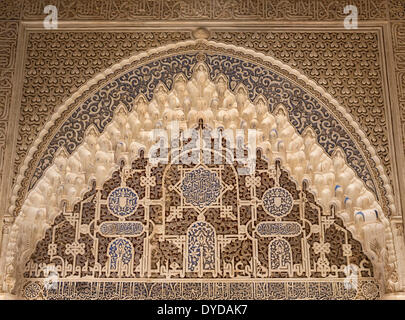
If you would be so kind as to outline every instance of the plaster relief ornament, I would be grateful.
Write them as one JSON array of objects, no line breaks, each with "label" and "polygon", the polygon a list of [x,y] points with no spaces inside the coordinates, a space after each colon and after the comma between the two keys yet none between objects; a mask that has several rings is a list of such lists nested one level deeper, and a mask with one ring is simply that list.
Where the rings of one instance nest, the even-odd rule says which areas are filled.
[{"label": "plaster relief ornament", "polygon": [[[197,62],[193,51],[169,56],[164,63],[180,66],[194,61],[192,68],[171,72],[172,86],[157,79],[148,95],[139,92],[126,103],[119,101],[101,131],[92,124],[84,132],[82,143],[68,152],[61,150],[29,192],[9,236],[6,263],[7,290],[22,292],[25,282],[34,282],[45,276],[39,271],[39,265],[56,264],[61,271],[57,290],[47,293],[47,298],[74,299],[84,294],[73,279],[78,279],[93,289],[86,293],[93,298],[124,297],[129,299],[182,298],[239,298],[248,294],[251,299],[260,298],[260,287],[264,288],[263,299],[272,296],[301,295],[305,298],[322,294],[329,299],[351,297],[361,299],[365,296],[379,296],[387,267],[395,273],[395,255],[389,223],[374,191],[364,181],[371,181],[357,160],[349,161],[345,151],[336,145],[329,151],[318,137],[319,127],[296,128],[297,120],[291,112],[291,101],[273,102],[263,94],[257,94],[254,79],[237,83],[232,73],[213,72],[217,59],[226,59],[226,65],[236,64],[242,69],[237,58],[223,54],[219,58],[207,51],[204,62]],[[211,136],[197,150],[204,149],[211,160],[216,156],[224,160],[219,164],[185,163],[179,154],[190,152],[179,133],[198,127],[209,130]],[[343,290],[344,268],[347,260],[359,267],[359,290],[353,295]],[[249,176],[238,174],[249,162],[237,161],[241,149],[242,155],[253,154],[254,169]],[[214,45],[223,50],[228,49],[225,45],[199,40],[197,45]],[[255,148],[249,143],[248,132],[255,129]],[[370,243],[384,251],[380,260],[372,250]],[[28,298],[41,289],[33,285],[26,292]],[[230,134],[218,137],[214,133],[220,128]],[[66,248],[80,248],[75,254],[66,254]],[[269,81],[286,81],[279,75],[272,79],[269,72]],[[229,137],[243,136],[241,143]],[[213,290],[204,290],[204,284],[212,286]],[[306,93],[303,99],[315,99]],[[60,190],[50,196],[48,190]],[[160,141],[177,141],[175,145]],[[183,46],[197,44],[193,40]],[[204,282],[194,282],[199,278],[204,278]],[[397,280],[389,284],[397,287]],[[377,279],[376,270],[382,270]],[[297,88],[294,94],[305,89]],[[169,279],[174,286],[167,286]]]},{"label": "plaster relief ornament", "polygon": [[292,196],[286,189],[278,187],[274,187],[266,191],[263,197],[263,205],[267,213],[275,217],[283,217],[289,214],[293,206],[293,200]]},{"label": "plaster relief ornament", "polygon": [[126,217],[132,215],[135,211],[137,207],[138,203],[138,197],[136,193],[131,188],[125,187],[119,187],[112,191],[107,200],[109,209],[111,213],[118,217]]},{"label": "plaster relief ornament", "polygon": [[132,261],[133,253],[133,248],[131,244],[127,239],[122,238],[118,238],[112,241],[109,246],[108,251],[108,255],[110,259],[110,263],[109,266],[111,271],[116,271],[124,267],[129,265]]},{"label": "plaster relief ornament", "polygon": [[207,206],[216,201],[219,195],[221,190],[221,186],[220,182],[216,173],[201,167],[197,169],[187,173],[182,181],[181,185],[181,189],[186,202],[195,206],[201,209]]}]

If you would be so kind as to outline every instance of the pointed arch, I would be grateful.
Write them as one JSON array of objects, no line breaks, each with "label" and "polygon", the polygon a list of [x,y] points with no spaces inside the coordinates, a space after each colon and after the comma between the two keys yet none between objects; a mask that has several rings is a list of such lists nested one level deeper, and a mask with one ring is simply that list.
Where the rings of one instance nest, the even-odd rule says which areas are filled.
[{"label": "pointed arch", "polygon": [[119,275],[132,276],[133,262],[133,246],[131,242],[124,238],[119,238],[112,240],[108,246],[107,253],[109,260],[107,276],[111,272],[117,272]]},{"label": "pointed arch", "polygon": [[269,268],[270,272],[275,271],[279,272],[282,271],[290,271],[292,268],[292,254],[291,247],[287,240],[281,238],[277,238],[272,240],[269,244],[268,248],[269,262]]},{"label": "pointed arch", "polygon": [[[299,184],[307,180],[311,190],[318,196],[326,211],[334,203],[347,228],[362,242],[365,250],[371,252],[370,243],[375,240],[388,250],[389,264],[395,263],[395,254],[389,222],[384,212],[384,205],[381,199],[385,192],[390,203],[390,209],[394,213],[392,191],[379,159],[365,135],[347,112],[326,92],[315,83],[288,66],[272,58],[250,50],[204,40],[193,40],[154,49],[127,59],[104,71],[81,88],[56,111],[39,135],[24,162],[16,181],[9,212],[19,211],[11,231],[6,254],[6,287],[13,288],[21,261],[25,259],[60,210],[71,210],[73,205],[89,188],[93,180],[99,188],[123,160],[130,163],[139,156],[139,151],[149,152],[156,140],[165,138],[161,133],[151,134],[153,128],[167,128],[172,121],[177,121],[181,130],[192,127],[201,118],[213,128],[221,127],[235,131],[240,129],[246,132],[250,127],[258,130],[257,145],[271,162],[279,158]],[[271,109],[267,98],[259,94],[252,100],[249,94],[251,88],[240,82],[233,90],[228,76],[220,73],[212,80],[209,63],[199,61],[189,74],[177,73],[171,86],[159,82],[150,99],[141,93],[135,97],[131,110],[124,104],[116,105],[111,119],[101,130],[92,124],[86,128],[83,141],[71,152],[61,149],[55,154],[50,164],[29,190],[22,190],[23,180],[30,186],[29,179],[25,174],[29,169],[30,162],[48,134],[55,134],[56,122],[61,120],[66,110],[73,106],[76,99],[87,93],[90,88],[101,81],[113,76],[125,67],[146,58],[172,51],[205,45],[224,51],[240,52],[273,65],[307,84],[309,88],[327,100],[344,118],[365,143],[365,150],[353,143],[362,155],[366,150],[371,156],[383,182],[383,189],[374,193],[354,169],[348,164],[344,150],[336,148],[330,156],[320,144],[314,129],[308,126],[302,133],[298,132],[285,105],[278,103]],[[24,233],[20,232],[35,223],[37,230]],[[355,219],[360,211],[368,218]],[[49,189],[61,191],[48,197]],[[18,200],[22,204],[18,210]],[[371,214],[377,210],[378,215]]]}]

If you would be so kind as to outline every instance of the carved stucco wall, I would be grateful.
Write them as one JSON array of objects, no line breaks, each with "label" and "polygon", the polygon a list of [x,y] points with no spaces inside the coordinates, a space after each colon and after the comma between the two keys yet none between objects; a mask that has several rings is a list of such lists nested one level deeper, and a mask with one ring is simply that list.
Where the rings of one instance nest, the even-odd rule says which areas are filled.
[{"label": "carved stucco wall", "polygon": [[[14,180],[32,142],[54,110],[78,88],[93,76],[121,59],[146,49],[191,38],[191,31],[174,30],[146,32],[135,30],[90,31],[82,29],[78,32],[60,29],[56,32],[44,31],[41,27],[43,6],[54,3],[59,9],[59,18],[66,21],[89,21],[95,26],[104,21],[140,22],[145,21],[191,22],[208,23],[215,21],[241,23],[248,21],[261,22],[334,21],[340,26],[344,17],[341,1],[284,1],[280,6],[278,1],[183,1],[142,1],[135,3],[128,1],[50,1],[6,1],[1,2],[0,93],[1,104],[0,133],[0,172],[3,179],[5,167],[8,175],[2,182],[2,216],[6,213],[9,204],[5,197],[10,196]],[[402,148],[397,144],[402,132],[395,130],[395,122],[402,123],[402,131],[405,132],[405,92],[404,1],[370,1],[352,1],[358,7],[360,19],[371,25],[388,24],[389,33],[372,27],[349,32],[340,27],[337,31],[314,28],[310,31],[282,30],[247,30],[243,32],[235,32],[231,26],[227,28],[211,27],[211,38],[219,42],[232,43],[266,53],[296,68],[323,87],[347,109],[365,132],[378,154],[391,180],[399,204],[401,168],[396,168],[399,159],[403,159],[404,139]],[[385,81],[386,61],[393,64],[395,72],[389,92]],[[17,41],[20,36],[20,41],[20,69],[16,70]],[[393,221],[398,221],[394,231],[402,234],[402,222],[394,217]],[[7,230],[14,217],[5,215]],[[29,26],[30,21],[39,21],[34,30]],[[16,78],[24,81],[16,87]],[[392,90],[392,85],[397,87],[396,94]],[[21,72],[21,78],[17,78],[17,72]],[[70,67],[67,74],[64,66]],[[393,169],[397,176],[392,177]],[[18,34],[19,26],[23,32]],[[387,93],[391,96],[388,102]]]},{"label": "carved stucco wall", "polygon": [[[395,265],[396,258],[392,247],[390,227],[382,209],[366,186],[376,192],[361,152],[348,141],[347,130],[356,124],[338,103],[296,71],[273,59],[242,48],[200,40],[183,42],[149,51],[147,55],[156,58],[163,53],[168,55],[149,63],[144,54],[125,60],[110,69],[118,70],[133,62],[134,66],[93,94],[60,126],[48,149],[60,145],[53,162],[51,153],[45,152],[42,158],[54,163],[39,181],[45,163],[41,160],[33,177],[31,190],[11,231],[6,259],[6,284],[12,284],[13,269],[20,273],[28,256],[33,252],[33,246],[62,209],[62,218],[79,227],[82,213],[90,220],[95,212],[71,211],[94,177],[96,181],[95,187],[115,203],[114,193],[124,190],[131,203],[142,205],[135,219],[149,225],[143,246],[136,240],[137,254],[136,265],[124,263],[126,271],[116,275],[125,288],[130,284],[124,276],[137,275],[137,283],[145,277],[181,277],[212,276],[220,287],[225,284],[217,280],[227,274],[244,288],[236,292],[251,297],[248,293],[253,291],[256,298],[259,290],[244,278],[273,281],[286,266],[293,291],[285,297],[294,297],[299,287],[305,291],[304,297],[313,298],[319,294],[324,298],[351,297],[349,292],[341,293],[342,279],[336,279],[328,284],[320,284],[330,270],[340,277],[344,272],[343,260],[362,261],[358,266],[363,268],[361,288],[353,298],[370,298],[379,296],[376,284],[370,281],[371,272],[356,243],[335,242],[333,222],[341,225],[338,216],[344,220],[345,234],[360,239],[363,249],[372,257],[378,280],[385,273],[386,290],[395,290],[397,280],[387,268]],[[259,160],[257,176],[238,177],[239,183],[231,183],[233,174],[216,165],[186,170],[185,179],[176,168],[169,178],[182,183],[173,182],[162,196],[160,170],[164,168],[149,166],[144,173],[141,164],[147,161],[137,153],[142,147],[147,155],[152,141],[146,132],[156,126],[166,128],[172,120],[179,120],[182,129],[195,125],[200,117],[211,127],[239,128],[241,121],[245,123],[244,128],[257,128],[262,134],[257,143],[270,163],[280,159],[300,186],[306,179],[321,205],[306,202],[310,195],[291,188],[291,183],[284,179],[278,180],[278,165],[269,167]],[[276,227],[275,233],[282,238],[279,222],[270,222],[258,212],[269,203],[268,214],[281,218],[275,208],[269,210],[275,191],[289,194],[285,189],[269,189],[268,179],[290,189],[295,195],[295,204],[301,203],[300,216],[307,216],[315,224],[306,230],[315,234],[321,232],[320,243],[309,242],[302,248],[296,246],[297,238],[291,239],[296,253],[293,266],[287,253],[288,263],[280,269],[276,258],[268,265],[262,253],[266,246],[260,238],[260,225]],[[104,269],[105,260],[96,261],[88,254],[86,265],[71,264],[71,253],[84,263],[83,237],[71,238],[76,232],[64,232],[61,239],[41,244],[25,270],[30,282],[23,287],[24,297],[39,298],[42,286],[37,281],[42,274],[46,247],[52,262],[60,259],[66,245],[66,262],[56,267],[62,278],[68,276],[70,269],[86,273],[95,267]],[[194,274],[179,257],[193,257],[192,253],[186,252],[184,228],[192,226],[198,214],[198,222],[213,221],[218,236],[220,256],[212,249],[210,257],[219,263]],[[112,181],[102,185],[122,159],[140,172],[124,168],[122,184],[134,186],[137,191],[111,188],[117,181],[117,171]],[[326,106],[283,77],[292,71],[291,77],[310,90],[311,86],[325,97],[333,106]],[[156,252],[149,247],[163,246],[160,250],[174,262],[164,267],[170,261],[163,259],[160,275],[156,268]],[[180,298],[189,295],[187,281],[184,286],[177,282],[170,291]],[[198,183],[203,172],[205,184],[214,183],[205,193],[187,189],[207,187]],[[68,298],[84,297],[85,292],[67,279],[67,285],[78,291]],[[283,74],[278,74],[255,64],[263,58],[268,64]],[[243,261],[232,267],[230,251],[243,250],[236,256]],[[180,252],[174,256],[163,250],[171,243],[179,247]],[[283,201],[284,215],[289,215],[292,203],[287,196]],[[124,297],[139,297],[137,289],[146,284],[139,283]],[[303,272],[313,281],[309,287],[298,278]],[[71,105],[65,104],[55,113],[62,116]],[[308,249],[322,255],[303,258]],[[301,227],[294,223],[293,237],[299,236]],[[117,227],[122,222],[114,222],[109,215],[102,218]],[[98,233],[98,217],[89,228]],[[85,223],[76,230],[82,234],[88,234]],[[121,242],[129,250],[128,257],[132,257],[132,244]],[[160,290],[165,283],[154,282],[153,290]],[[96,201],[93,192],[82,204]],[[105,245],[95,250],[105,257]],[[327,286],[318,293],[312,291],[318,285]],[[66,223],[57,219],[53,230]],[[286,249],[288,245],[280,239],[275,242]],[[283,296],[285,282],[275,296]],[[305,221],[291,215],[287,219],[294,219],[305,225]],[[138,178],[146,190],[135,187]],[[261,255],[251,248],[256,246],[261,245]],[[85,137],[79,148],[77,143],[83,133]],[[116,269],[115,264],[105,267],[110,278],[109,268]],[[139,236],[139,231],[133,230],[129,236]],[[98,275],[93,273],[92,283],[97,282]],[[44,295],[49,298],[54,294],[45,290]],[[320,216],[318,224],[314,220],[317,211]],[[374,154],[369,144],[364,148]],[[173,80],[172,72],[180,72]],[[333,202],[336,206],[333,211],[329,207]],[[235,187],[237,198],[232,200]],[[143,219],[141,214],[144,210],[147,216]],[[23,284],[18,278],[17,288]],[[155,242],[152,237],[161,234]],[[203,194],[207,201],[200,202]],[[34,219],[36,224],[26,223]],[[201,284],[195,284],[197,292]],[[335,115],[343,124],[336,122]],[[257,256],[261,262],[254,263]],[[109,290],[109,295],[118,296]],[[312,211],[313,206],[321,210]],[[48,132],[53,129],[47,124]],[[97,79],[103,79],[104,72]]]}]

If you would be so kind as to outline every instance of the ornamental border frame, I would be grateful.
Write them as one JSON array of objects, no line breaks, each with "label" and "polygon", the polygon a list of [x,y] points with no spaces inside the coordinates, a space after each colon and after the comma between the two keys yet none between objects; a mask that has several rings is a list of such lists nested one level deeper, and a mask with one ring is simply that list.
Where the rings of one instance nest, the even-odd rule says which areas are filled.
[{"label": "ornamental border frame", "polygon": [[7,212],[12,216],[15,209],[16,200],[19,198],[18,192],[21,188],[21,183],[25,178],[25,173],[29,166],[29,164],[38,148],[39,144],[43,141],[44,136],[48,133],[50,128],[54,126],[56,121],[61,118],[63,113],[70,106],[75,104],[76,99],[82,97],[82,94],[87,92],[93,85],[98,85],[101,81],[106,79],[117,71],[121,70],[135,61],[163,52],[168,49],[175,49],[190,45],[201,43],[224,49],[239,51],[272,64],[304,81],[309,86],[323,97],[340,112],[355,130],[356,134],[360,136],[376,164],[377,169],[383,179],[384,187],[387,192],[388,198],[393,207],[395,216],[395,205],[393,202],[394,197],[392,191],[389,178],[387,176],[379,158],[376,154],[375,150],[358,124],[351,116],[349,112],[343,107],[325,90],[306,76],[302,74],[297,70],[292,68],[286,64],[270,56],[255,51],[250,49],[203,39],[196,40],[189,40],[150,49],[146,51],[136,54],[117,63],[101,72],[88,81],[71,95],[63,104],[58,106],[49,120],[48,120],[31,146],[15,180],[12,190],[10,205]]},{"label": "ornamental border frame", "polygon": [[[386,104],[385,112],[387,119],[387,129],[392,169],[393,201],[397,210],[391,217],[391,224],[403,225],[402,211],[405,206],[405,169],[399,164],[404,163],[404,154],[401,148],[402,135],[400,119],[394,116],[400,113],[394,66],[394,57],[392,43],[390,23],[382,21],[360,21],[359,26],[359,31],[366,31],[370,28],[374,31],[379,32],[379,45],[383,81],[382,85]],[[310,21],[298,22],[291,27],[291,23],[283,22],[262,22],[248,21],[226,22],[148,22],[136,23],[130,22],[92,21],[62,21],[59,25],[60,30],[67,31],[118,31],[122,30],[137,31],[161,30],[162,25],[166,26],[168,31],[184,30],[188,26],[190,33],[197,26],[203,26],[218,32],[222,31],[235,30],[251,31],[259,28],[278,31],[285,30],[297,31],[301,27],[306,31],[319,31],[321,27],[325,27],[325,31],[338,31],[343,29],[342,24],[337,22],[316,22]],[[18,32],[19,36],[17,48],[16,66],[16,72],[13,79],[14,90],[10,106],[18,106],[21,100],[24,63],[27,36],[30,31],[42,30],[42,22],[36,21],[21,21]],[[10,194],[21,181],[21,172],[28,159],[36,149],[37,145],[33,144],[24,161],[17,179],[13,182],[13,173],[9,170],[5,170],[1,187],[3,197],[0,201],[0,205],[3,209],[0,215],[5,219],[0,221],[0,227],[13,224],[14,217],[8,213]],[[12,134],[7,137],[7,143],[4,161],[4,169],[11,168],[15,152],[17,135],[15,130],[18,126],[19,107],[16,112],[10,114],[7,131]],[[250,49],[228,45],[224,45],[236,48],[251,51],[259,56],[270,57]],[[321,89],[321,95],[330,97],[334,100],[326,91],[310,80],[314,84]],[[344,108],[340,106],[350,117],[356,129],[360,129],[358,125]],[[43,138],[48,121],[36,140]],[[8,241],[2,237],[2,246],[5,250]],[[100,76],[98,75],[85,83],[91,83]],[[56,120],[55,111],[50,120]],[[146,50],[147,53],[153,52],[157,49]],[[163,47],[172,47],[171,43]],[[308,79],[305,75],[301,74],[304,79]],[[112,70],[113,66],[104,71]],[[136,54],[142,56],[145,52]],[[387,178],[387,184],[390,188],[389,181]],[[197,40],[188,40],[192,43]],[[296,70],[288,66],[292,71]],[[405,270],[399,273],[405,274]],[[81,88],[75,92],[79,92]]]}]

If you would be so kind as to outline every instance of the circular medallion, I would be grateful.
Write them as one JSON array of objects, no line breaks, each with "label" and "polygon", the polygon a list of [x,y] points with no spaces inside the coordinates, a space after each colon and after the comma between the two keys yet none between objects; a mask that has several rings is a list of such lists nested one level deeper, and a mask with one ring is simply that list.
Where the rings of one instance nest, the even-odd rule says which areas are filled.
[{"label": "circular medallion", "polygon": [[379,289],[377,284],[373,282],[369,281],[365,282],[364,282],[362,286],[362,292],[365,299],[369,300],[373,300],[378,298],[379,296]]},{"label": "circular medallion", "polygon": [[41,292],[41,286],[36,282],[29,282],[24,286],[23,291],[23,296],[30,300],[32,300],[36,299],[40,296]]},{"label": "circular medallion", "polygon": [[134,213],[137,207],[138,203],[138,197],[134,190],[128,187],[118,187],[112,191],[109,195],[107,200],[108,206],[109,211],[114,215],[120,217],[125,217],[130,215]]},{"label": "circular medallion", "polygon": [[267,190],[264,194],[262,199],[263,201],[263,206],[266,212],[271,215],[275,217],[281,217],[285,216],[290,213],[293,206],[293,198],[289,191],[281,187],[274,187]]},{"label": "circular medallion", "polygon": [[220,194],[221,184],[216,173],[201,167],[197,169],[190,172],[186,173],[184,178],[181,184],[182,193],[187,203],[193,204],[195,206],[201,209],[207,206],[216,201]]}]

